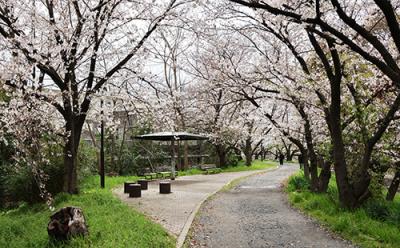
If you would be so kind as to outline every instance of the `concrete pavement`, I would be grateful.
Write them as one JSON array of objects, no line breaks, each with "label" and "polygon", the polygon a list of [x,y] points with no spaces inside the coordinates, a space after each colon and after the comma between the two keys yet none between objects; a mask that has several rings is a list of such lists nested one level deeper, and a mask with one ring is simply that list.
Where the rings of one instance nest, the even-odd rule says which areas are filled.
[{"label": "concrete pavement", "polygon": [[156,222],[160,224],[172,234],[178,238],[178,243],[183,243],[185,237],[189,229],[194,217],[202,202],[210,196],[218,191],[230,182],[236,179],[254,174],[265,172],[272,169],[265,170],[224,173],[209,175],[204,175],[182,176],[171,182],[171,189],[173,193],[169,194],[159,194],[159,186],[158,181],[153,181],[149,183],[149,189],[142,191],[142,198],[129,198],[128,195],[123,193],[123,187],[118,188],[113,191],[121,200],[152,218]]}]

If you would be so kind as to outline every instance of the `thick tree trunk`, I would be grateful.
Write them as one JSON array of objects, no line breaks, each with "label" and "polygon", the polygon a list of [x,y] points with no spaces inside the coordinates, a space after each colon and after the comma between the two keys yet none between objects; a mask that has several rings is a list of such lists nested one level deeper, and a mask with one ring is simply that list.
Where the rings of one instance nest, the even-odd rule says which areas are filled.
[{"label": "thick tree trunk", "polygon": [[77,180],[77,154],[79,143],[76,146],[73,141],[76,138],[71,136],[72,137],[68,137],[67,139],[66,145],[64,149],[64,192],[71,193],[69,194],[74,194],[78,193]]},{"label": "thick tree trunk", "polygon": [[84,118],[79,119],[78,117],[74,116],[66,121],[66,130],[69,135],[68,135],[64,149],[64,184],[63,191],[72,194],[78,193],[78,179],[77,175],[78,159],[78,151],[82,129],[84,122]]},{"label": "thick tree trunk", "polygon": [[245,153],[245,162],[246,166],[251,166],[252,162],[252,155],[253,155],[252,153],[251,138],[247,138],[245,144],[244,155]]},{"label": "thick tree trunk", "polygon": [[[334,166],[339,195],[339,200],[342,206],[346,208],[353,209],[357,207],[358,203],[356,198],[354,195],[353,189],[349,181],[347,169],[347,164],[345,158],[345,150],[343,141],[342,136],[341,124],[340,119],[340,99],[339,102],[333,101],[331,105],[331,116],[330,120],[331,132],[331,136],[333,147],[333,152]],[[340,98],[340,88],[338,89],[332,89],[333,99]]]},{"label": "thick tree trunk", "polygon": [[305,136],[308,154],[308,156],[310,163],[311,188],[311,191],[316,192],[320,191],[319,190],[318,165],[318,161],[317,156],[315,152],[312,131],[310,121],[307,114],[304,109],[304,105],[296,99],[294,99],[295,106],[300,114],[302,118],[304,121],[304,126]]},{"label": "thick tree trunk", "polygon": [[293,159],[294,152],[289,148],[287,151],[286,157],[287,159],[287,161],[292,161]]},{"label": "thick tree trunk", "polygon": [[310,182],[311,182],[310,172],[308,159],[309,158],[305,157],[303,166],[304,168],[304,175],[306,179]]},{"label": "thick tree trunk", "polygon": [[322,167],[318,180],[319,183],[318,188],[318,192],[321,193],[326,193],[329,185],[329,183],[331,176],[330,163],[326,161],[321,161],[321,167]]},{"label": "thick tree trunk", "polygon": [[316,154],[315,154],[313,146],[312,146],[308,148],[309,154],[310,168],[311,184],[311,191],[316,192],[320,191],[319,190],[319,185],[318,170],[318,166]]},{"label": "thick tree trunk", "polygon": [[226,148],[222,145],[216,145],[216,151],[218,158],[218,159],[217,163],[218,167],[225,167],[227,164],[227,160],[226,156],[227,156]]},{"label": "thick tree trunk", "polygon": [[245,155],[246,159],[246,163],[245,161],[246,166],[251,166],[252,162],[252,154],[250,153],[246,153],[246,157]]},{"label": "thick tree trunk", "polygon": [[394,198],[398,189],[400,182],[400,170],[396,171],[395,175],[391,183],[387,193],[386,200],[391,201],[393,201]]}]

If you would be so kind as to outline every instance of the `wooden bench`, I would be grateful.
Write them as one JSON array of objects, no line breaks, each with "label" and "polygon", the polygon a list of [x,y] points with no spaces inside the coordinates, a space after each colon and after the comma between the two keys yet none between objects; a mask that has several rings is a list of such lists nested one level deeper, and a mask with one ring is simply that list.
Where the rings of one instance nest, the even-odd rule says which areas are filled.
[{"label": "wooden bench", "polygon": [[218,169],[215,164],[202,164],[204,165],[200,165],[200,169],[206,172],[204,173],[206,174],[213,174],[220,173],[222,171],[219,167]]}]

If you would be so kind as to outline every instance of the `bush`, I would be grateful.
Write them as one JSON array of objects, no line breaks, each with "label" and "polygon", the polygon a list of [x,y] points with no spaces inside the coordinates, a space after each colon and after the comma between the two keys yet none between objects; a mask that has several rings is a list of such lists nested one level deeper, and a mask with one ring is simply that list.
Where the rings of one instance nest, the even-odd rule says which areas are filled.
[{"label": "bush", "polygon": [[[39,186],[30,166],[26,164],[15,165],[13,161],[9,160],[8,163],[3,163],[0,167],[1,174],[0,178],[2,191],[2,199],[5,199],[2,205],[4,207],[13,207],[22,202],[34,203],[44,201],[40,196]],[[62,191],[64,173],[62,148],[57,145],[51,145],[49,149],[44,152],[45,156],[49,159],[49,163],[45,165],[40,166],[40,168],[46,176],[47,178],[45,183],[47,191],[54,195]]]},{"label": "bush", "polygon": [[304,176],[303,174],[298,174],[300,175],[296,175],[292,176],[289,178],[287,190],[290,192],[304,190],[308,190],[310,185],[308,181]]},{"label": "bush", "polygon": [[84,141],[83,140],[80,144],[78,155],[78,162],[79,160],[78,169],[79,167],[78,174],[80,180],[89,176],[96,174],[98,171],[98,162],[96,154],[96,148],[90,144]]},{"label": "bush", "polygon": [[[38,185],[30,167],[28,165],[23,167],[9,172],[8,177],[5,184],[5,190],[8,197],[11,202],[17,203],[22,201],[30,203],[36,203],[44,200],[40,197],[40,191]],[[50,160],[50,164],[42,167],[43,171],[48,177],[46,184],[46,190],[54,195],[62,191],[63,186],[63,182],[64,170],[59,158],[56,157]]]},{"label": "bush", "polygon": [[236,154],[233,152],[229,152],[227,155],[227,166],[234,167],[238,166],[240,159],[237,154]]},{"label": "bush", "polygon": [[386,221],[391,219],[391,212],[387,204],[384,202],[373,199],[369,200],[364,206],[364,209],[367,215],[373,219],[381,221]]}]

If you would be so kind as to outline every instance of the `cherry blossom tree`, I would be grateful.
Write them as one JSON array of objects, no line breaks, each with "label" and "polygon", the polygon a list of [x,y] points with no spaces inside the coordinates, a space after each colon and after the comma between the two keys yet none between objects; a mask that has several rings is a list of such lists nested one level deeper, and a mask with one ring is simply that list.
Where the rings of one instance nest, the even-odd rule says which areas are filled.
[{"label": "cherry blossom tree", "polygon": [[140,55],[144,52],[142,48],[149,37],[160,25],[163,20],[167,18],[185,2],[175,0],[167,1],[142,1],[141,3],[123,0],[103,1],[56,1],[52,0],[42,1],[14,1],[2,0],[0,10],[0,30],[2,47],[6,47],[2,70],[8,72],[1,75],[7,86],[19,90],[31,90],[30,96],[44,103],[54,107],[64,122],[65,133],[67,137],[64,148],[64,158],[65,172],[64,191],[75,194],[78,190],[76,166],[79,142],[86,117],[96,93],[100,92],[106,84],[111,81],[115,83],[121,72],[125,67],[134,67],[140,64]]}]

